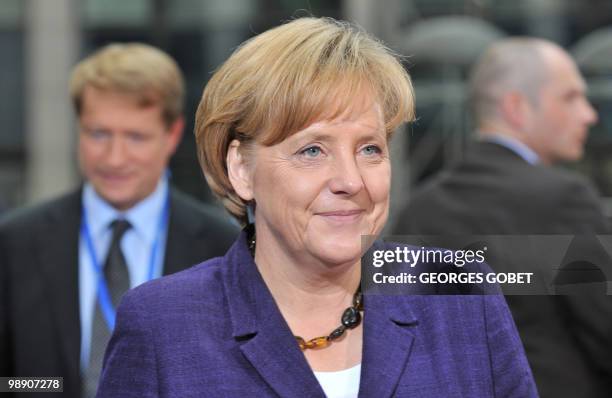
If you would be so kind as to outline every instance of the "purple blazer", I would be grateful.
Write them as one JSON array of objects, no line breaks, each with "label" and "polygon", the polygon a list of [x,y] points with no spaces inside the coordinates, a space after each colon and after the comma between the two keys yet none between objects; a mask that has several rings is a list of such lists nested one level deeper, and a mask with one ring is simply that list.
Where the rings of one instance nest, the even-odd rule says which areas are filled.
[{"label": "purple blazer", "polygon": [[[119,307],[116,328],[107,349],[98,397],[324,397],[324,393],[307,363],[249,253],[244,232],[224,257],[210,260],[185,271],[147,283],[127,293]],[[537,391],[517,333],[503,296],[393,296],[365,295],[365,308],[360,397],[537,397]]]}]

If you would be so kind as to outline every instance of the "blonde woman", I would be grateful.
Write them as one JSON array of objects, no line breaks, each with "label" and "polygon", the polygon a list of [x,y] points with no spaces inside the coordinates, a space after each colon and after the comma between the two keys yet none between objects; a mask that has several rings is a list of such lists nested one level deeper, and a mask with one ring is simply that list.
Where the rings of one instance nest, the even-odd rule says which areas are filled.
[{"label": "blonde woman", "polygon": [[348,24],[328,19],[302,18],[267,31],[243,44],[215,74],[205,89],[197,114],[196,133],[201,163],[209,183],[228,211],[244,225],[249,224],[226,255],[129,293],[120,307],[117,328],[108,350],[99,397],[141,396],[160,397],[307,397],[470,396],[528,397],[537,396],[524,353],[502,296],[441,297],[427,296],[363,296],[359,290],[362,252],[361,235],[379,235],[387,219],[390,181],[389,138],[399,124],[413,119],[413,92],[409,77],[399,62],[382,44]]}]

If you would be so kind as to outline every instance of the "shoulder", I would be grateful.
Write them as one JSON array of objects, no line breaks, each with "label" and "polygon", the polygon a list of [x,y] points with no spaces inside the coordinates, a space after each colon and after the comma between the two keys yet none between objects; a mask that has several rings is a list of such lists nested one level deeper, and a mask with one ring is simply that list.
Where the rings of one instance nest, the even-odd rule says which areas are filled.
[{"label": "shoulder", "polygon": [[506,329],[507,336],[512,336],[512,343],[520,342],[504,296],[500,294],[480,294],[456,295],[414,295],[392,296],[380,296],[387,307],[403,308],[412,314],[419,321],[419,325],[428,328],[439,328],[448,329],[455,333],[459,325],[464,334],[466,328],[472,330],[469,334],[473,337],[495,334],[497,330],[491,329],[491,325],[495,325],[495,329]]},{"label": "shoulder", "polygon": [[[148,282],[128,291],[123,297],[117,311],[115,327],[106,351],[104,366],[97,396],[122,396],[128,390],[137,396],[157,396],[161,384],[178,382],[178,391],[192,391],[193,384],[206,375],[194,379],[193,366],[210,363],[215,357],[201,346],[217,347],[227,333],[227,313],[221,280],[221,272],[224,262],[222,258],[215,258],[183,271]],[[183,384],[191,387],[182,388]]]},{"label": "shoulder", "polygon": [[419,347],[426,352],[441,352],[445,363],[463,363],[467,360],[474,364],[482,364],[482,370],[489,368],[489,374],[481,373],[480,381],[490,377],[496,396],[510,396],[533,397],[537,396],[536,389],[530,367],[527,361],[522,343],[503,295],[492,294],[488,295],[405,296],[395,299],[387,304],[401,309],[403,304],[398,304],[398,299],[412,312],[417,323],[416,331]]},{"label": "shoulder", "polygon": [[554,209],[566,211],[567,213],[558,212],[562,217],[577,216],[584,217],[584,221],[592,222],[596,219],[604,219],[605,217],[602,210],[599,195],[597,191],[587,178],[575,172],[555,167],[549,167],[539,166],[534,168],[532,175],[526,176],[525,181],[533,199],[538,199],[540,203],[547,205]]},{"label": "shoulder", "polygon": [[78,217],[81,203],[80,194],[81,190],[78,190],[59,197],[36,205],[23,207],[9,212],[0,218],[0,236],[4,234],[18,237],[24,234],[30,234],[43,224],[56,221],[59,222],[66,219],[68,214],[72,216]]},{"label": "shoulder", "polygon": [[574,171],[560,167],[554,166],[537,165],[530,168],[531,173],[527,174],[528,181],[533,182],[534,186],[538,181],[540,186],[554,186],[563,189],[580,187],[592,189],[591,185],[585,177]]},{"label": "shoulder", "polygon": [[[164,358],[171,358],[173,353],[183,355],[188,354],[189,350],[185,351],[184,340],[199,339],[215,345],[231,331],[225,271],[227,264],[222,257],[217,257],[180,272],[151,281],[130,290],[124,295],[117,310],[116,332],[129,345],[145,345],[156,346],[155,350]],[[124,347],[129,351],[130,347]]]},{"label": "shoulder", "polygon": [[124,296],[118,310],[132,312],[141,310],[156,317],[171,313],[181,309],[192,310],[198,306],[212,306],[222,300],[223,294],[222,272],[225,261],[225,257],[216,257],[179,272],[150,281],[128,291]]},{"label": "shoulder", "polygon": [[587,178],[575,172],[567,170],[555,168],[548,168],[547,172],[547,177],[551,180],[556,181],[558,187],[563,190],[569,195],[579,195],[582,197],[587,197],[595,201],[597,200],[598,194],[595,188]]},{"label": "shoulder", "polygon": [[477,174],[481,180],[487,182],[489,186],[510,187],[522,187],[526,190],[547,191],[553,188],[561,188],[568,185],[588,185],[585,178],[576,173],[561,167],[551,166],[540,164],[534,165],[529,163],[513,152],[502,146],[491,143],[477,143],[467,154],[464,160],[458,163],[456,167],[452,169],[450,179],[454,181],[461,176],[468,177]]},{"label": "shoulder", "polygon": [[223,209],[210,205],[202,203],[190,196],[172,187],[171,191],[172,211],[174,216],[178,218],[181,223],[193,223],[210,231],[215,231],[216,234],[236,236],[238,231],[238,227],[232,223],[230,218]]},{"label": "shoulder", "polygon": [[418,334],[425,344],[433,346],[444,343],[449,338],[453,345],[468,347],[476,345],[484,347],[490,346],[490,342],[494,339],[504,340],[497,335],[502,333],[515,352],[521,352],[521,344],[503,295],[499,294],[437,295],[425,295],[366,296],[368,300],[378,301],[378,306],[384,306],[386,311],[390,313],[393,319],[403,319],[407,324],[411,319],[417,327]]},{"label": "shoulder", "polygon": [[503,195],[505,199],[516,199],[533,200],[535,204],[540,203],[544,204],[561,200],[567,195],[578,195],[582,198],[587,197],[594,201],[597,196],[594,188],[585,177],[573,171],[559,167],[540,165],[532,165],[518,158],[504,159],[504,157],[478,159],[472,155],[452,168],[441,172],[436,176],[425,182],[415,190],[410,202],[426,205],[434,198],[443,193],[458,196],[474,195],[480,193]]}]

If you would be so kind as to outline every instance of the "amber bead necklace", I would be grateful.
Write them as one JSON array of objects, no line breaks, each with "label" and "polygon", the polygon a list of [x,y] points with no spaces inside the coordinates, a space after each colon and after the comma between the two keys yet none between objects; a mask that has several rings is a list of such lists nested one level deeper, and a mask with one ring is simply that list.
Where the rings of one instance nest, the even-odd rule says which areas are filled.
[{"label": "amber bead necklace", "polygon": [[306,341],[300,336],[294,336],[301,350],[324,348],[328,346],[332,342],[340,338],[344,334],[347,329],[355,329],[361,322],[361,316],[360,311],[363,311],[363,296],[359,287],[353,297],[353,305],[345,309],[341,317],[341,325],[332,331],[329,335],[317,337]]},{"label": "amber bead necklace", "polygon": [[[334,341],[343,336],[347,329],[353,329],[360,325],[362,317],[360,312],[364,312],[363,301],[363,297],[360,286],[359,286],[353,297],[352,305],[344,310],[340,320],[341,324],[328,335],[313,338],[307,341],[303,338],[299,336],[294,336],[302,352],[308,349],[318,349],[327,347]],[[250,231],[249,246],[249,250],[253,258],[255,257],[255,251],[256,241],[254,228]]]}]

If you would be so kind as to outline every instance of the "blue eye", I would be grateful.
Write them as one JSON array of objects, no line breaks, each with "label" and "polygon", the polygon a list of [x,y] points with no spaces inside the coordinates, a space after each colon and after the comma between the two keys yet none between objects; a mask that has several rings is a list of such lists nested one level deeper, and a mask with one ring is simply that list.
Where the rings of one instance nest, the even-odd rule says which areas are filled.
[{"label": "blue eye", "polygon": [[366,155],[374,155],[382,153],[382,151],[378,146],[374,145],[368,145],[362,149],[362,152]]},{"label": "blue eye", "polygon": [[133,142],[141,142],[146,140],[147,138],[148,137],[144,134],[136,132],[132,132],[128,134],[128,138]]},{"label": "blue eye", "polygon": [[306,155],[307,157],[311,157],[313,158],[318,157],[321,153],[321,148],[317,146],[311,146],[301,151],[300,153]]},{"label": "blue eye", "polygon": [[110,133],[108,131],[97,129],[93,129],[95,130],[88,130],[87,133],[92,139],[97,140],[102,140],[106,139],[110,137]]}]

